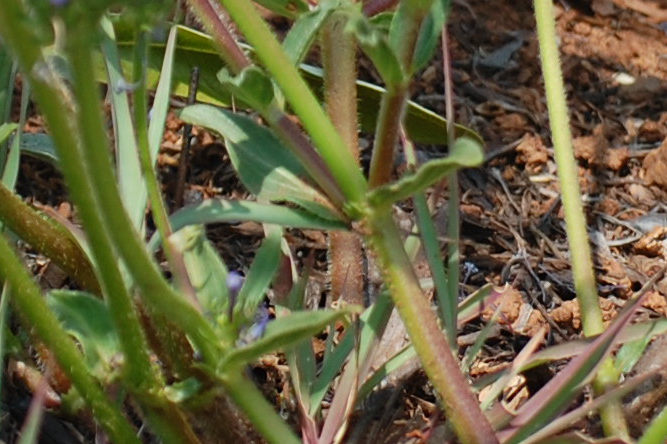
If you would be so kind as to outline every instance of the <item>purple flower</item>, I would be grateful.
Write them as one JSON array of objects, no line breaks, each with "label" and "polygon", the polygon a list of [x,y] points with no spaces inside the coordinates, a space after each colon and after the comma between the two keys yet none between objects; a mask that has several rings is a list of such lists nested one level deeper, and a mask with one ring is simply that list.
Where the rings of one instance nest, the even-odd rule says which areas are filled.
[{"label": "purple flower", "polygon": [[244,277],[239,273],[235,271],[232,271],[228,273],[226,280],[226,284],[229,291],[234,294],[238,294],[242,286],[244,281]]},{"label": "purple flower", "polygon": [[244,277],[239,273],[235,271],[232,271],[228,273],[226,280],[226,285],[228,289],[229,293],[229,304],[228,315],[230,322],[233,318],[233,314],[237,296],[244,283]]},{"label": "purple flower", "polygon": [[51,5],[57,7],[61,7],[66,6],[69,2],[69,0],[50,0]]}]

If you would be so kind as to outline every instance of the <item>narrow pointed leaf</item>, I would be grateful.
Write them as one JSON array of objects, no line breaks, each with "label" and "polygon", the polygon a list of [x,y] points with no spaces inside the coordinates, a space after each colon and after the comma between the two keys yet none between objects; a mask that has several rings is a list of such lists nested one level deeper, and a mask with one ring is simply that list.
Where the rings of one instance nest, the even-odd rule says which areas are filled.
[{"label": "narrow pointed leaf", "polygon": [[439,43],[441,31],[446,21],[450,6],[450,0],[435,0],[428,15],[424,21],[420,30],[414,53],[412,68],[412,72],[416,72],[424,67],[428,62],[432,60],[433,54]]},{"label": "narrow pointed leaf", "polygon": [[321,2],[317,8],[307,13],[301,15],[294,23],[290,29],[282,44],[283,48],[294,64],[300,64],[315,40],[321,27],[333,10],[340,3],[337,1]]},{"label": "narrow pointed leaf", "polygon": [[114,131],[115,148],[119,189],[123,203],[133,223],[135,228],[139,229],[143,223],[146,201],[138,196],[146,193],[140,190],[145,189],[138,156],[133,122],[126,89],[121,86],[127,83],[124,77],[116,43],[113,25],[105,16],[100,24],[103,32],[101,46],[105,67],[111,102],[111,112]]},{"label": "narrow pointed leaf", "polygon": [[265,111],[276,99],[273,82],[260,68],[253,65],[246,68],[236,76],[232,76],[225,68],[218,73],[218,79],[221,83],[224,86],[243,102],[258,111]]},{"label": "narrow pointed leaf", "polygon": [[2,143],[9,138],[13,131],[17,129],[18,125],[15,123],[3,123],[0,127],[0,143]]},{"label": "narrow pointed leaf", "polygon": [[375,207],[389,206],[395,202],[405,199],[418,192],[422,191],[460,168],[477,166],[481,164],[484,158],[482,148],[476,141],[466,138],[458,138],[455,143],[450,155],[441,159],[432,160],[424,164],[414,173],[405,175],[396,182],[379,187],[369,192],[368,199],[371,205]]},{"label": "narrow pointed leaf", "polygon": [[366,17],[359,13],[355,16],[351,17],[345,30],[353,34],[366,55],[370,58],[388,88],[400,85],[406,81],[406,75],[394,50],[389,43],[385,34],[375,27]]},{"label": "narrow pointed leaf", "polygon": [[235,313],[241,314],[247,319],[252,319],[254,313],[260,303],[263,299],[279,267],[280,262],[282,230],[276,226],[268,226],[267,234],[255,256],[247,275],[244,283],[238,295],[238,309],[235,307]]}]

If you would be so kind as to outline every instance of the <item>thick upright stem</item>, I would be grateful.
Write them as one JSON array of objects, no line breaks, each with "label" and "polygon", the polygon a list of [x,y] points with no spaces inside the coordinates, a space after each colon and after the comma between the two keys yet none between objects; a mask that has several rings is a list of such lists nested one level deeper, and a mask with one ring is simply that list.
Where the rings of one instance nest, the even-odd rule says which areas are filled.
[{"label": "thick upright stem", "polygon": [[[583,331],[586,336],[596,335],[604,330],[589,241],[586,229],[586,220],[581,201],[577,166],[573,152],[566,99],[557,44],[553,6],[550,0],[534,0],[541,58],[551,130],[560,182],[565,213],[566,229],[569,245],[577,299],[581,308]],[[608,436],[629,437],[620,402],[609,403],[600,410],[604,429]],[[618,373],[610,357],[600,368],[593,384],[596,393],[602,393],[618,384]]]},{"label": "thick upright stem", "polygon": [[385,281],[389,288],[392,298],[426,372],[441,398],[448,419],[452,424],[458,437],[465,443],[497,443],[493,429],[483,413],[456,361],[446,337],[441,333],[436,316],[428,300],[422,292],[409,259],[405,253],[399,233],[389,212],[369,215],[370,237],[371,243],[385,273]]},{"label": "thick upright stem", "polygon": [[[322,60],[324,71],[324,85],[326,109],[334,125],[341,135],[348,149],[358,163],[359,159],[356,81],[356,44],[352,35],[343,32],[347,19],[345,14],[335,13],[327,20],[322,30],[321,35]],[[332,300],[343,298],[346,302],[363,305],[362,247],[360,238],[355,232],[343,231],[334,231],[329,234],[329,259]]]}]

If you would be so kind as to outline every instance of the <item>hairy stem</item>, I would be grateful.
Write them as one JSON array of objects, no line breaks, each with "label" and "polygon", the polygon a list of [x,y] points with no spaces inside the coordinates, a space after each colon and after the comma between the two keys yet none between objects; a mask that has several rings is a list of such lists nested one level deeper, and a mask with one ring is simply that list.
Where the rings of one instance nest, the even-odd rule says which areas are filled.
[{"label": "hairy stem", "polygon": [[452,424],[457,435],[463,443],[497,443],[493,429],[481,410],[478,403],[458,365],[446,338],[440,331],[436,316],[428,300],[421,290],[410,261],[405,252],[397,229],[389,212],[378,212],[369,216],[369,223],[371,232],[370,241],[385,273],[385,280],[417,353],[428,376],[440,396],[448,419]]},{"label": "hairy stem", "polygon": [[100,296],[101,289],[93,267],[85,253],[70,231],[52,219],[40,214],[21,200],[19,196],[13,193],[0,183],[0,220],[19,237],[38,251],[52,260],[79,284],[82,288]]},{"label": "hairy stem", "polygon": [[[577,298],[581,309],[583,330],[586,336],[596,335],[604,330],[601,311],[599,306],[597,290],[589,241],[586,229],[587,225],[581,201],[577,166],[573,152],[566,99],[560,65],[556,36],[555,21],[552,3],[548,0],[534,0],[541,60],[546,92],[550,124],[563,200],[567,233]],[[627,427],[619,400],[607,404],[601,410],[603,428],[608,436],[629,437]],[[600,394],[617,385],[619,375],[610,357],[599,369],[593,384],[596,393]]]},{"label": "hairy stem", "polygon": [[[346,144],[346,148],[350,151],[358,164],[359,160],[356,82],[356,44],[352,35],[344,32],[347,19],[345,14],[334,13],[326,22],[321,32],[322,61],[324,70],[324,86],[326,110],[334,125],[341,135]],[[362,246],[360,237],[355,232],[341,231],[334,231],[329,233],[329,259],[332,300],[342,299],[349,303],[363,305]]]}]

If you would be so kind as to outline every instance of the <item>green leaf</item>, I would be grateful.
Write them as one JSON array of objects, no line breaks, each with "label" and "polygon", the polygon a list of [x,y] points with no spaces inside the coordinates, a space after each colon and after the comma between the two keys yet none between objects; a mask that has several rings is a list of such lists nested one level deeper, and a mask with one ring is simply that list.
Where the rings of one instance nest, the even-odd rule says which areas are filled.
[{"label": "green leaf", "polygon": [[241,73],[236,76],[232,76],[227,69],[222,69],[218,74],[218,79],[221,83],[224,86],[243,102],[258,111],[266,110],[276,99],[273,82],[259,67],[253,65],[243,69]]},{"label": "green leaf", "polygon": [[215,248],[206,237],[204,227],[200,225],[189,225],[172,234],[170,240],[178,252],[182,254],[188,276],[206,316],[215,319],[227,312],[229,301],[229,296],[226,284],[227,268],[220,258]]},{"label": "green leaf", "polygon": [[113,25],[107,17],[103,17],[101,24],[103,33],[101,45],[106,70],[107,80],[111,102],[111,112],[114,131],[114,138],[119,189],[123,203],[136,229],[141,227],[144,219],[146,203],[146,193],[138,155],[133,122],[126,90],[120,87],[127,82],[123,75],[121,63],[116,43]]},{"label": "green leaf", "polygon": [[[340,221],[320,218],[306,211],[270,204],[265,204],[248,201],[229,201],[218,199],[210,199],[195,205],[186,206],[170,216],[171,227],[176,231],[187,225],[219,223],[234,223],[242,221],[252,221],[280,225],[287,227],[321,230],[346,229],[347,225]],[[155,251],[160,240],[159,233],[155,232],[149,243],[149,251]]]},{"label": "green leaf", "polygon": [[422,24],[416,45],[411,69],[413,73],[424,67],[432,58],[434,52],[439,43],[440,36],[443,26],[446,22],[450,6],[450,0],[435,0],[428,15]]},{"label": "green leaf", "polygon": [[293,154],[266,128],[256,123],[250,118],[207,105],[194,105],[185,108],[181,113],[181,117],[184,121],[211,129],[224,137],[230,158],[242,181],[248,190],[260,198],[271,201],[289,201],[301,206],[321,217],[331,219],[337,219],[332,206],[324,195],[306,182],[307,173]]},{"label": "green leaf", "polygon": [[190,399],[199,393],[202,387],[202,384],[197,378],[191,377],[181,381],[177,382],[164,388],[164,393],[167,399],[174,403],[182,403]]},{"label": "green leaf", "polygon": [[3,123],[0,127],[0,143],[2,143],[7,139],[9,138],[13,131],[17,129],[18,125],[15,123]]},{"label": "green leaf", "polygon": [[386,35],[373,25],[366,17],[360,13],[351,17],[346,27],[346,31],[354,34],[360,46],[364,52],[372,61],[388,88],[392,88],[405,82],[408,79],[394,50],[387,39]]},{"label": "green leaf", "polygon": [[460,168],[479,166],[483,161],[484,157],[482,148],[477,141],[466,138],[460,138],[456,140],[449,156],[441,159],[432,160],[424,164],[414,173],[405,175],[396,182],[373,189],[368,196],[369,203],[375,207],[387,206],[407,198],[416,193],[422,191]]},{"label": "green leaf", "polygon": [[[310,398],[311,388],[316,378],[316,360],[311,340],[308,338],[299,342],[291,349],[286,352],[286,356],[290,371],[290,377],[299,403],[304,412],[309,412],[312,404]],[[288,309],[293,311],[302,309],[304,299],[309,276],[308,270],[306,270],[293,287],[288,297]],[[285,310],[280,309],[276,314],[282,316]]]},{"label": "green leaf", "polygon": [[263,355],[278,350],[285,350],[320,332],[328,325],[354,312],[353,308],[349,307],[341,310],[323,310],[294,312],[287,316],[269,322],[264,335],[255,342],[231,351],[226,355],[219,367],[220,373],[229,370],[234,371],[238,367],[251,362]]},{"label": "green leaf", "polygon": [[165,49],[164,57],[160,71],[160,77],[155,92],[148,131],[148,135],[151,158],[154,164],[156,162],[158,153],[162,142],[167,116],[170,106],[175,56],[178,34],[178,26],[172,26],[169,33]]},{"label": "green leaf", "polygon": [[48,162],[57,167],[59,162],[59,159],[52,139],[50,135],[43,133],[28,133],[21,136],[20,149],[22,153],[35,157]]},{"label": "green leaf", "polygon": [[[232,106],[231,93],[217,80],[217,73],[225,66],[218,55],[211,37],[201,32],[182,26],[178,26],[178,37],[173,75],[173,94],[187,98],[190,79],[190,71],[193,66],[200,67],[197,101],[228,107]],[[439,115],[413,102],[408,102],[404,124],[408,135],[413,142],[423,144],[447,145],[447,122]],[[367,82],[357,81],[357,94],[359,102],[360,122],[362,130],[371,133],[375,130],[380,101],[386,89]],[[130,73],[133,54],[133,28],[126,22],[116,22],[114,25],[124,72]],[[165,41],[158,40],[151,43],[148,64],[147,77],[149,88],[154,88],[158,81],[163,58]],[[300,70],[314,91],[321,95],[323,80],[321,68],[301,64]],[[481,137],[474,131],[461,125],[456,125],[457,136],[466,136],[477,140],[482,143]],[[106,70],[100,57],[97,64],[98,81],[107,82]],[[380,31],[383,27],[378,25]]]},{"label": "green leaf", "polygon": [[[326,355],[317,379],[312,386],[310,416],[315,415],[321,407],[321,403],[335,378],[342,368],[348,357],[356,345],[357,336],[351,329],[332,352]],[[378,300],[361,314],[359,321],[361,330],[359,336],[359,356],[365,356],[377,337],[381,338],[394,306],[387,292],[382,292]]]},{"label": "green leaf", "polygon": [[46,294],[46,303],[60,321],[67,332],[76,338],[83,350],[86,365],[91,372],[102,380],[109,381],[114,370],[114,363],[121,355],[121,349],[108,308],[102,300],[86,292],[66,290],[53,290]]},{"label": "green leaf", "polygon": [[307,13],[301,15],[295,22],[290,29],[282,44],[283,48],[292,62],[297,65],[301,62],[314,42],[319,30],[332,12],[339,5],[339,1],[328,1],[321,2],[317,8]]},{"label": "green leaf", "polygon": [[248,272],[243,286],[239,292],[237,305],[234,309],[235,315],[240,314],[246,320],[252,318],[258,306],[263,299],[279,267],[280,262],[281,250],[282,229],[278,226],[266,225],[267,235],[258,250]]}]

